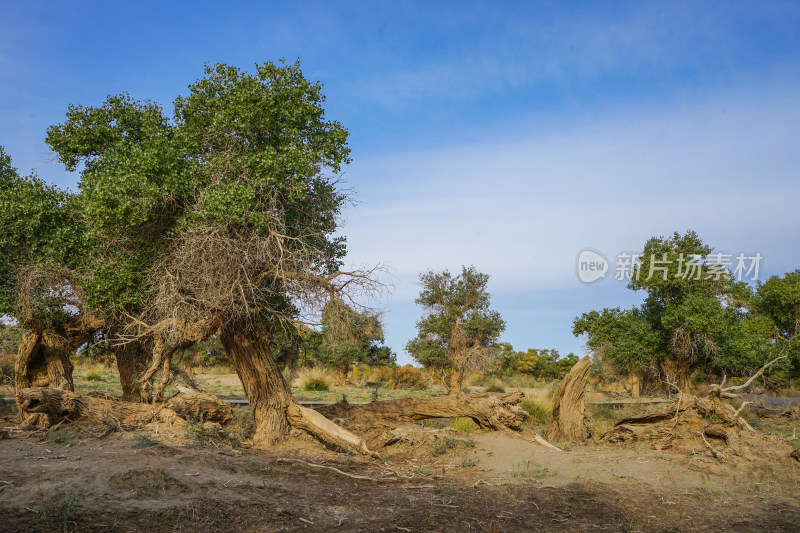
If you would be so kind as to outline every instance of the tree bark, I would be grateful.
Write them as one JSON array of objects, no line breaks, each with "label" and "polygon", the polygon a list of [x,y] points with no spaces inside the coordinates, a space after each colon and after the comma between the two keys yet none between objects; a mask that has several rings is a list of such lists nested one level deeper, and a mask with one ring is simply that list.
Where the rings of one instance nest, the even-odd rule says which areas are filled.
[{"label": "tree bark", "polygon": [[[69,391],[73,391],[73,366],[69,358],[72,351],[88,340],[102,324],[99,320],[81,315],[75,317],[65,325],[63,335],[45,329],[38,319],[31,315],[25,320],[26,331],[19,346],[15,366],[15,392],[31,387],[43,387]],[[51,417],[45,413],[30,413],[18,402],[21,417],[24,424],[45,427],[51,424]]]},{"label": "tree bark", "polygon": [[447,378],[446,386],[448,395],[456,395],[461,394],[462,390],[463,376],[463,371],[459,369],[453,369]]},{"label": "tree bark", "polygon": [[636,398],[640,397],[641,391],[641,384],[639,376],[634,373],[631,375],[632,385],[632,397]]},{"label": "tree bark", "polygon": [[667,381],[674,385],[682,393],[690,394],[692,389],[691,374],[691,365],[688,359],[684,357],[678,357],[674,359],[666,359],[662,364],[662,369],[666,375]]},{"label": "tree bark", "polygon": [[244,333],[230,328],[223,328],[220,333],[220,340],[242,383],[254,421],[253,443],[257,446],[268,446],[287,437],[290,430],[287,409],[294,402],[291,392],[271,354],[268,342],[262,341]]},{"label": "tree bark", "polygon": [[589,372],[591,368],[591,361],[588,356],[579,360],[561,382],[553,403],[552,419],[546,437],[549,442],[576,441],[581,442],[591,437],[592,431],[591,416],[585,406],[584,398]]},{"label": "tree bark", "polygon": [[336,367],[336,382],[337,386],[341,387],[345,387],[347,383],[347,378],[349,374],[351,368],[351,364],[349,362],[345,362]]},{"label": "tree bark", "polygon": [[114,353],[120,377],[124,401],[135,402],[143,401],[137,382],[138,377],[146,371],[147,367],[146,355],[142,345],[138,342],[133,341],[116,347]]}]

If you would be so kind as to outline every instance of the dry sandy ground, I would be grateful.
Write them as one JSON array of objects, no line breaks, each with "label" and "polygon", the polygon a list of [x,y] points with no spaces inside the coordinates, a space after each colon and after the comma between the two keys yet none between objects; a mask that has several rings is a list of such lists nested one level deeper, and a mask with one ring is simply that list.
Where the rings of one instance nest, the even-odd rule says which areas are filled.
[{"label": "dry sandy ground", "polygon": [[[43,433],[15,433],[0,442],[0,529],[6,531],[49,531],[61,529],[85,531],[350,531],[378,532],[439,531],[445,532],[550,531],[797,531],[800,527],[800,464],[790,461],[730,468],[716,464],[700,450],[693,456],[643,447],[578,446],[561,454],[510,436],[476,431],[470,434],[473,440],[435,457],[429,447],[416,449],[403,460],[400,453],[383,462],[340,454],[306,438],[265,452],[236,447],[217,441],[194,450],[179,436],[159,435],[160,444],[141,449],[133,448],[133,434],[115,434],[99,439],[76,430],[73,444],[66,446],[46,439]],[[346,474],[373,478],[355,479],[329,469],[316,468],[286,458],[336,467]]]}]

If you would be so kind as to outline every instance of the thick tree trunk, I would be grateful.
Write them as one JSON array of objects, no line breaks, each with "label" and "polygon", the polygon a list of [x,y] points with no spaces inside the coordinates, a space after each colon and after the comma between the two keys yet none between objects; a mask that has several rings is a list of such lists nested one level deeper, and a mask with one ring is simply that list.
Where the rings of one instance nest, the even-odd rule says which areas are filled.
[{"label": "thick tree trunk", "polygon": [[688,359],[684,357],[679,357],[675,359],[666,359],[662,364],[662,368],[668,381],[672,384],[676,386],[681,393],[690,394],[692,389],[691,374],[691,365]]},{"label": "thick tree trunk", "polygon": [[295,401],[283,376],[270,351],[268,342],[231,328],[224,328],[220,333],[220,339],[230,360],[236,369],[248,398],[254,421],[253,445],[257,447],[266,447],[287,437],[292,427],[307,431],[321,440],[349,450],[377,457],[375,453],[369,450],[364,439],[345,430],[315,411],[302,407]]},{"label": "thick tree trunk", "polygon": [[[73,366],[69,359],[69,344],[62,338],[39,329],[26,332],[19,346],[19,350],[15,364],[15,393],[30,387],[43,387],[70,391],[74,390],[72,373]],[[24,407],[18,403],[20,414],[24,425],[37,425],[41,427],[48,427],[52,421],[51,417],[45,413],[34,413],[26,411]]]},{"label": "thick tree trunk", "polygon": [[636,398],[640,397],[641,391],[641,382],[639,376],[634,373],[631,375],[632,385],[632,392],[631,390],[632,397]]},{"label": "thick tree trunk", "polygon": [[242,383],[246,395],[249,401],[254,423],[253,443],[257,446],[267,446],[288,436],[290,428],[287,409],[294,403],[291,392],[270,351],[268,343],[254,338],[240,331],[224,328],[220,333],[220,340]]},{"label": "thick tree trunk", "polygon": [[351,365],[348,361],[336,367],[336,385],[339,387],[345,387],[347,384],[347,378],[351,369]]},{"label": "thick tree trunk", "polygon": [[317,409],[319,413],[331,419],[341,420],[349,424],[360,426],[375,426],[382,425],[393,428],[399,422],[414,422],[425,419],[438,418],[468,417],[473,419],[479,426],[499,430],[508,428],[517,430],[528,416],[518,405],[525,396],[521,391],[503,394],[493,393],[466,394],[458,396],[450,395],[446,396],[377,401],[361,405],[353,405],[343,402]]},{"label": "thick tree trunk", "polygon": [[453,369],[447,378],[446,386],[448,395],[456,395],[461,394],[462,390],[463,376],[463,371],[459,369]]},{"label": "thick tree trunk", "polygon": [[577,362],[562,381],[553,402],[552,419],[546,437],[549,442],[576,441],[581,442],[591,437],[591,416],[586,409],[584,399],[586,386],[588,381],[588,375],[591,368],[591,361],[588,356]]},{"label": "thick tree trunk", "polygon": [[146,354],[141,344],[137,342],[129,342],[115,348],[114,353],[120,377],[124,401],[135,402],[143,401],[137,382],[138,377],[146,371],[147,365]]}]

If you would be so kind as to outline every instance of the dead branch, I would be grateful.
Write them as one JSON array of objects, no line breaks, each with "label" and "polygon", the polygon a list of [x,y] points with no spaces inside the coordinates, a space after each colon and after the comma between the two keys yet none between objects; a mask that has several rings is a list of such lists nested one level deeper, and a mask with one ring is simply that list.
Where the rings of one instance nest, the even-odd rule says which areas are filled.
[{"label": "dead branch", "polygon": [[298,463],[310,467],[330,470],[349,478],[362,480],[382,482],[385,481],[401,481],[397,478],[376,478],[346,473],[341,470],[331,466],[317,464],[295,459],[277,458],[275,462],[284,463]]}]

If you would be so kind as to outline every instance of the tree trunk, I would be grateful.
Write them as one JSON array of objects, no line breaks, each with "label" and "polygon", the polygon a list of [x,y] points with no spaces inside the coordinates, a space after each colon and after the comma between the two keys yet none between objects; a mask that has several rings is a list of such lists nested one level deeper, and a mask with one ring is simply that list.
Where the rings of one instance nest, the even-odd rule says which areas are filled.
[{"label": "tree trunk", "polygon": [[138,377],[146,371],[147,367],[146,355],[142,345],[137,342],[131,342],[118,346],[114,351],[114,353],[120,377],[124,401],[135,402],[143,401],[137,382]]},{"label": "tree trunk", "polygon": [[[26,332],[20,344],[15,364],[15,393],[30,387],[42,387],[70,391],[74,389],[72,376],[73,366],[69,359],[69,343],[61,337],[37,328]],[[51,417],[45,413],[34,413],[26,411],[24,407],[18,403],[23,424],[47,427],[52,423]]]},{"label": "tree trunk", "polygon": [[552,419],[546,437],[549,442],[576,441],[581,442],[591,437],[591,416],[586,409],[584,401],[585,391],[588,380],[588,375],[591,368],[591,361],[588,356],[579,360],[561,382],[553,403]]},{"label": "tree trunk", "polygon": [[459,369],[453,369],[449,375],[446,382],[448,395],[456,395],[462,393],[463,371]]},{"label": "tree trunk", "polygon": [[472,418],[479,426],[499,430],[507,428],[518,429],[528,416],[518,405],[525,396],[521,391],[510,393],[480,393],[457,396],[445,396],[377,401],[361,405],[353,405],[343,402],[319,408],[318,412],[327,417],[358,426],[374,427],[380,425],[395,427],[398,422],[413,422],[433,418],[443,418],[466,417]]},{"label": "tree trunk", "polygon": [[268,343],[254,338],[240,331],[225,328],[220,331],[220,340],[242,383],[254,421],[253,443],[257,446],[268,446],[287,437],[290,429],[287,410],[294,401],[289,388],[271,354]]},{"label": "tree trunk", "polygon": [[345,362],[336,367],[336,385],[339,387],[345,387],[347,383],[347,378],[349,374],[351,368],[351,364],[349,362]]},{"label": "tree trunk", "polygon": [[684,357],[678,357],[675,359],[666,359],[662,364],[662,369],[668,382],[676,386],[681,393],[690,394],[692,389],[691,376],[691,366],[689,360]]},{"label": "tree trunk", "polygon": [[305,430],[323,441],[353,451],[376,457],[377,454],[369,450],[364,439],[340,427],[317,412],[300,406],[294,399],[288,386],[270,351],[268,342],[249,335],[240,330],[231,328],[223,328],[220,333],[220,339],[227,354],[237,371],[249,401],[254,423],[253,445],[257,447],[266,447],[287,437],[291,427]]},{"label": "tree trunk", "polygon": [[639,376],[634,373],[631,375],[632,385],[632,397],[636,398],[640,397],[641,391],[641,384]]}]

